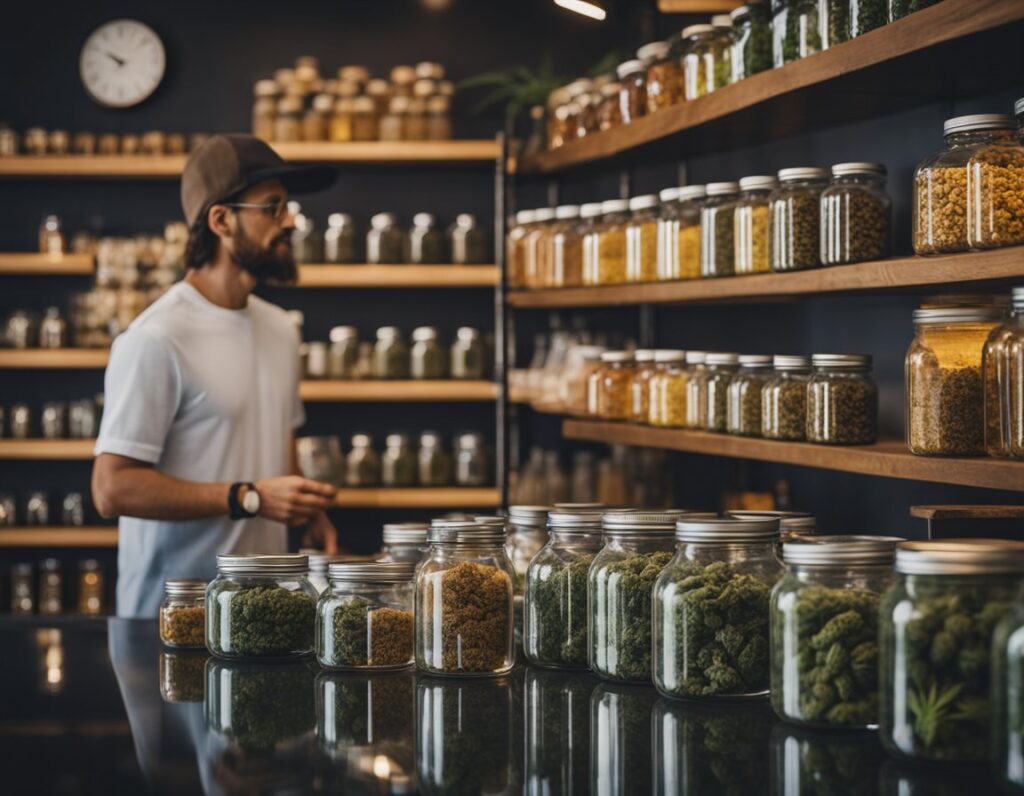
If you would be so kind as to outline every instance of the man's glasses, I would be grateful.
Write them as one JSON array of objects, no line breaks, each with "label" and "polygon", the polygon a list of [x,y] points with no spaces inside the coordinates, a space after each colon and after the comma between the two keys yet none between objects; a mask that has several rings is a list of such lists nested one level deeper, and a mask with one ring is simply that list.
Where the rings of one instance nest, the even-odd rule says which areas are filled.
[{"label": "man's glasses", "polygon": [[283,198],[278,198],[265,203],[222,203],[227,207],[235,209],[256,209],[261,211],[276,221],[280,221],[287,206],[287,201]]}]

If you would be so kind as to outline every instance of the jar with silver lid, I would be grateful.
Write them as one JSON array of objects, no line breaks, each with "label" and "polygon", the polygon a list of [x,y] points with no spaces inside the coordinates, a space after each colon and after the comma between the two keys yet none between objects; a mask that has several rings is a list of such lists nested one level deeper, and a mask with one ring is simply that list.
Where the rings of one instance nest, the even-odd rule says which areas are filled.
[{"label": "jar with silver lid", "polygon": [[904,540],[895,537],[838,535],[794,538],[782,544],[782,556],[787,572],[771,592],[771,700],[777,715],[786,720],[828,727],[876,727],[878,723],[878,619],[881,596],[895,580],[893,568],[896,545]]},{"label": "jar with silver lid", "polygon": [[452,379],[481,379],[485,377],[486,367],[483,342],[477,329],[470,327],[460,327],[456,333],[456,338],[451,347],[451,366],[450,371]]},{"label": "jar with silver lid", "polygon": [[450,455],[445,449],[442,437],[439,433],[431,431],[425,431],[420,435],[418,457],[418,473],[420,485],[424,487],[435,487],[450,486],[453,479],[453,463]]},{"label": "jar with silver lid", "polygon": [[409,350],[398,327],[388,326],[377,329],[377,340],[374,348],[373,361],[373,377],[379,379],[408,379],[410,374],[410,359]]},{"label": "jar with silver lid", "polygon": [[820,263],[820,218],[821,196],[827,184],[827,173],[825,169],[813,167],[782,168],[778,173],[779,187],[772,191],[769,200],[769,219],[771,231],[769,242],[772,271],[789,271],[818,267]]},{"label": "jar with silver lid", "polygon": [[466,213],[456,215],[456,221],[448,228],[448,238],[452,264],[480,264],[488,262],[490,258],[487,245],[488,239],[486,231],[478,225],[476,218],[472,214]]},{"label": "jar with silver lid", "polygon": [[711,277],[730,276],[735,274],[735,229],[734,219],[739,187],[738,182],[713,182],[706,185],[706,199],[701,208],[701,277]]},{"label": "jar with silver lid", "polygon": [[39,347],[46,349],[56,349],[68,347],[67,325],[58,308],[52,306],[47,308],[40,323],[39,332]]},{"label": "jar with silver lid", "polygon": [[351,442],[352,447],[345,460],[346,484],[351,487],[375,487],[381,484],[381,461],[379,456],[373,448],[373,438],[368,434],[358,433],[353,435]]},{"label": "jar with silver lid", "polygon": [[872,358],[868,355],[850,354],[815,354],[811,359],[815,371],[808,382],[806,436],[808,441],[829,444],[869,444],[875,442],[877,435],[878,396],[876,387],[871,377]]},{"label": "jar with silver lid", "polygon": [[442,379],[446,377],[448,369],[448,352],[442,348],[438,341],[438,331],[436,327],[419,327],[413,330],[412,336],[413,344],[410,354],[410,378],[423,380]]},{"label": "jar with silver lid", "polygon": [[392,213],[379,213],[370,218],[371,227],[367,234],[366,246],[367,262],[373,264],[397,264],[403,261],[404,235],[397,225],[397,217]]},{"label": "jar with silver lid", "polygon": [[837,163],[831,167],[832,180],[821,195],[821,225],[820,258],[823,265],[845,264],[885,258],[889,252],[891,201],[885,189],[887,170],[884,164],[864,162]]},{"label": "jar with silver lid", "polygon": [[32,436],[34,426],[32,408],[27,404],[13,404],[10,409],[10,413],[9,432],[12,439],[27,439]]},{"label": "jar with silver lid", "polygon": [[806,426],[807,385],[811,372],[811,357],[798,355],[775,355],[773,359],[774,374],[762,387],[761,435],[768,439],[805,440]]},{"label": "jar with silver lid", "polygon": [[[817,524],[815,516],[809,512],[785,510],[729,510],[728,515],[745,519],[750,518],[756,519],[765,517],[778,519],[780,523],[780,545],[799,536],[812,536],[816,534]],[[781,556],[781,546],[779,550]]]},{"label": "jar with silver lid", "polygon": [[381,554],[379,560],[387,562],[410,562],[417,565],[423,558],[427,550],[427,523],[406,522],[404,523],[388,523],[383,526]]},{"label": "jar with silver lid", "polygon": [[331,564],[345,561],[348,557],[341,555],[331,555],[313,550],[300,550],[300,552],[307,555],[309,560],[309,580],[316,590],[318,594],[322,594],[328,587],[328,568]]},{"label": "jar with silver lid", "polygon": [[382,470],[382,484],[386,487],[410,487],[417,484],[417,458],[411,449],[409,435],[402,433],[391,433],[385,439],[385,450],[381,460]]},{"label": "jar with silver lid", "polygon": [[758,697],[769,693],[769,599],[772,588],[784,572],[776,553],[781,523],[775,518],[748,519],[694,515],[680,518],[675,526],[676,554],[658,577],[654,590],[653,615],[654,684],[661,693],[678,698]]},{"label": "jar with silver lid", "polygon": [[329,263],[355,263],[357,258],[356,249],[356,232],[354,223],[351,215],[347,213],[332,213],[327,220],[327,229],[324,234],[324,262]]},{"label": "jar with silver lid", "polygon": [[417,264],[434,264],[443,262],[444,256],[444,235],[436,225],[434,214],[420,212],[413,216],[413,224],[406,238],[405,262]]},{"label": "jar with silver lid", "polygon": [[705,358],[705,369],[704,378],[701,385],[704,395],[700,402],[700,407],[703,412],[702,420],[703,430],[721,432],[727,432],[728,400],[728,386],[739,369],[739,355],[734,353],[718,352],[707,352]]},{"label": "jar with silver lid", "polygon": [[548,541],[548,534],[546,529],[548,513],[553,510],[551,506],[537,505],[515,505],[509,507],[507,525],[508,531],[506,547],[516,573],[517,594],[522,594],[526,576],[531,560]]},{"label": "jar with silver lid", "polygon": [[353,326],[336,326],[331,329],[329,334],[330,344],[328,353],[327,370],[328,379],[353,379],[357,377],[356,370],[359,352],[358,330]]},{"label": "jar with silver lid", "polygon": [[939,541],[904,542],[897,547],[895,566],[898,579],[883,597],[880,609],[880,733],[883,746],[897,756],[922,761],[981,763],[989,759],[991,722],[994,712],[990,689],[990,660],[997,624],[1010,612],[1024,573],[1024,542],[992,539],[946,539]]},{"label": "jar with silver lid", "polygon": [[736,202],[734,212],[734,262],[736,274],[770,273],[769,245],[770,229],[769,216],[770,195],[778,186],[778,180],[772,175],[756,175],[740,178],[738,185],[740,193]]},{"label": "jar with silver lid", "polygon": [[773,357],[766,355],[739,355],[740,370],[729,383],[727,389],[727,431],[731,434],[746,436],[760,436],[762,425],[761,413],[763,388],[772,375]]},{"label": "jar with silver lid", "polygon": [[310,655],[314,650],[315,607],[318,594],[308,578],[308,557],[303,555],[219,554],[217,558],[218,575],[206,589],[206,644],[212,655],[232,659],[286,659]]},{"label": "jar with silver lid", "polygon": [[206,619],[205,592],[208,585],[206,581],[176,578],[165,580],[164,598],[159,610],[159,630],[161,641],[169,647],[182,648],[204,648]]},{"label": "jar with silver lid", "polygon": [[40,420],[41,435],[45,439],[60,439],[67,436],[67,405],[60,402],[48,402],[43,404]]},{"label": "jar with silver lid", "polygon": [[456,439],[455,470],[455,485],[461,487],[482,487],[491,482],[490,471],[490,463],[482,433],[467,432],[458,435]]}]

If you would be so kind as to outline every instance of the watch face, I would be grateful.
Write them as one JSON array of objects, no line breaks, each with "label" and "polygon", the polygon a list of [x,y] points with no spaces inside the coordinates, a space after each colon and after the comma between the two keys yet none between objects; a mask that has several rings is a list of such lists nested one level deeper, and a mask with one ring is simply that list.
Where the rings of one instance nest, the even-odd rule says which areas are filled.
[{"label": "watch face", "polygon": [[80,74],[85,88],[94,100],[107,107],[124,108],[138,104],[150,96],[160,84],[165,72],[165,51],[161,40],[149,26],[132,19],[115,19],[97,28],[84,43],[80,56]]},{"label": "watch face", "polygon": [[246,490],[242,503],[244,510],[251,514],[256,514],[260,507],[260,498],[258,492],[251,488]]}]

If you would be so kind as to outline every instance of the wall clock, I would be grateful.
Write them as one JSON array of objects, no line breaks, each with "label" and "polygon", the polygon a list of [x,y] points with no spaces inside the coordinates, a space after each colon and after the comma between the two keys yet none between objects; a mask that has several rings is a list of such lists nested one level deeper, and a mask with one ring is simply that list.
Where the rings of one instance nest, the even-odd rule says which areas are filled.
[{"label": "wall clock", "polygon": [[166,63],[164,46],[158,35],[148,25],[132,19],[116,19],[103,24],[90,34],[82,48],[79,62],[81,79],[90,96],[99,104],[112,108],[126,108],[139,104],[154,92],[164,76]]}]

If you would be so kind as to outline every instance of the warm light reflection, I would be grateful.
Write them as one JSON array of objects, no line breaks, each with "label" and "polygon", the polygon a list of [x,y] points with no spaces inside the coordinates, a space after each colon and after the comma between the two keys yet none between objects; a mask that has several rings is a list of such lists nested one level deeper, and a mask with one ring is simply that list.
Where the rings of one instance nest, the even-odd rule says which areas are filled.
[{"label": "warm light reflection", "polygon": [[606,18],[607,12],[602,3],[591,0],[555,0],[556,5],[579,14],[601,21]]},{"label": "warm light reflection", "polygon": [[373,774],[379,779],[386,780],[390,778],[392,768],[390,759],[385,755],[375,755],[373,762]]},{"label": "warm light reflection", "polygon": [[40,689],[43,693],[56,694],[62,690],[65,676],[64,651],[62,640],[62,630],[55,628],[44,628],[36,631],[36,642],[39,653]]}]

